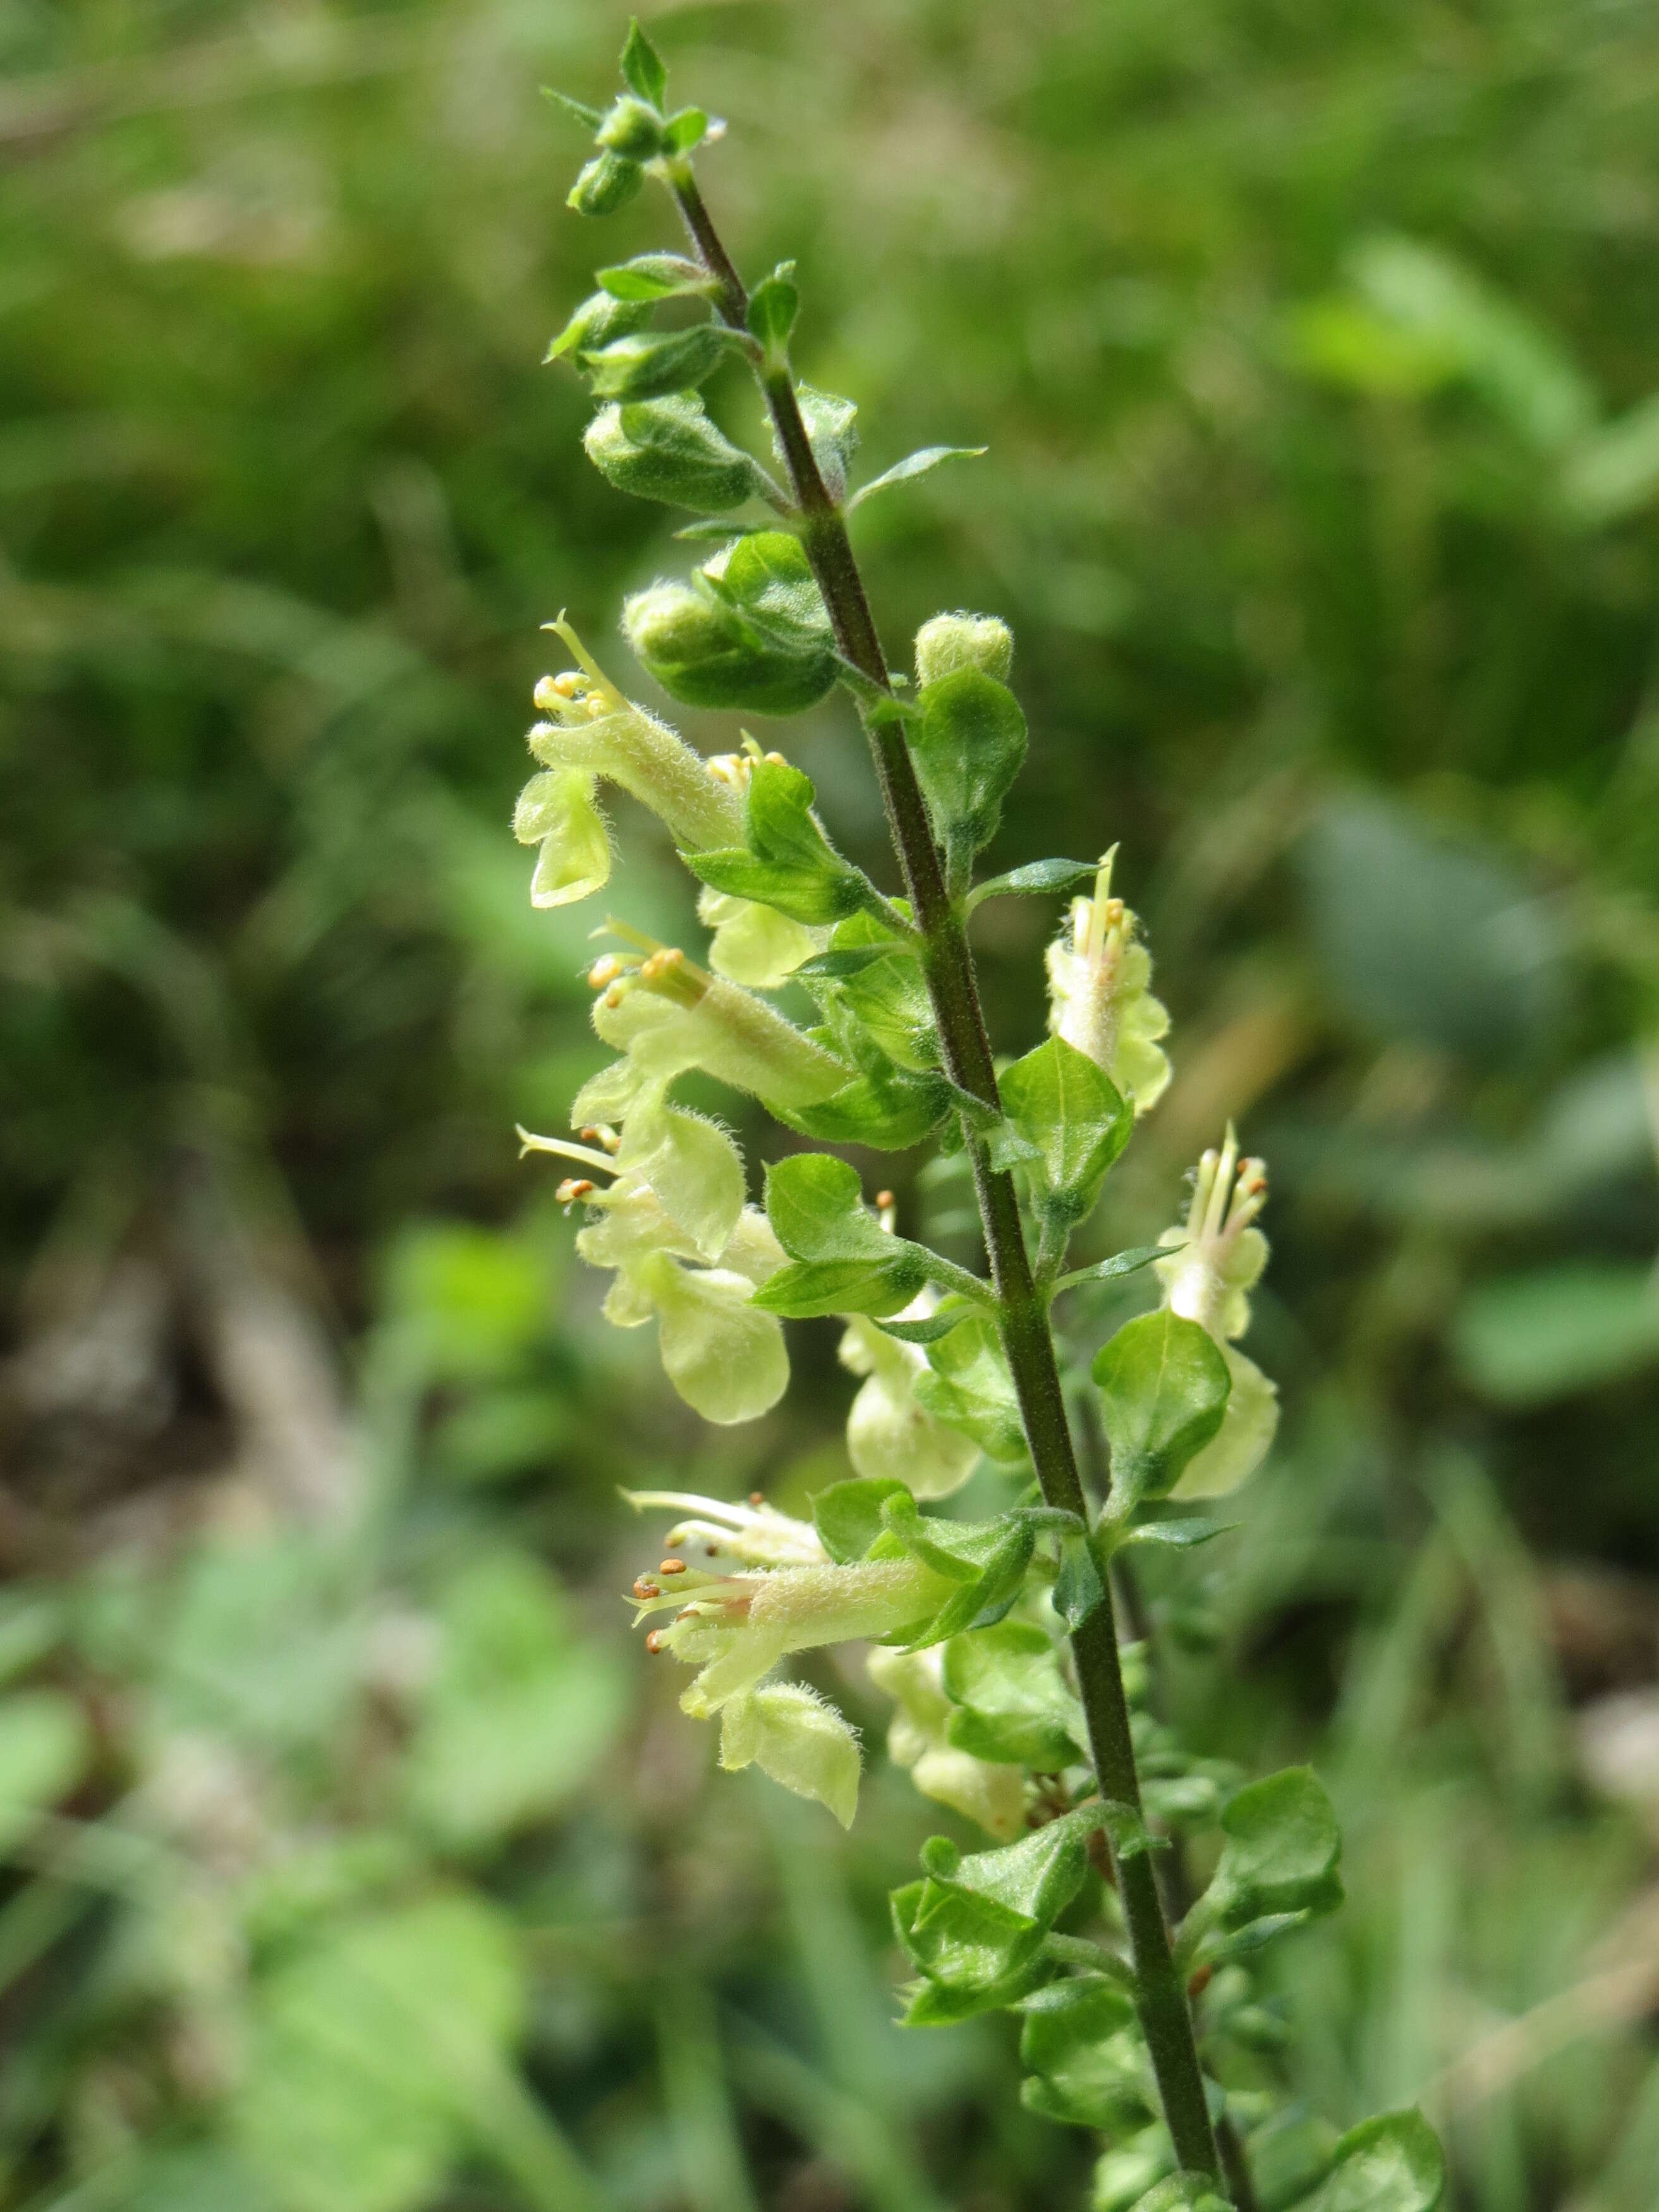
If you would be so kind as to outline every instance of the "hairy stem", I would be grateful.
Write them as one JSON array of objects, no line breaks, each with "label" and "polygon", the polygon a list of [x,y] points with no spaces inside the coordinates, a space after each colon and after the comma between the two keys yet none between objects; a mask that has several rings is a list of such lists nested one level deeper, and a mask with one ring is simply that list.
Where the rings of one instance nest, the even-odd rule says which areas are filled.
[{"label": "hairy stem", "polygon": [[[1000,1111],[993,1059],[960,908],[951,897],[900,722],[865,713],[864,720],[889,825],[922,943],[921,956],[948,1073],[958,1085]],[[1039,1483],[1048,1505],[1086,1517],[1086,1507],[1066,1414],[1045,1297],[1034,1281],[1012,1176],[991,1168],[982,1142],[965,1131],[1006,1348]],[[1187,1996],[1176,1972],[1149,1853],[1120,1859],[1116,1872],[1133,1959],[1141,2014],[1168,2126],[1180,2166],[1221,2180],[1222,2168],[1212,2129]],[[800,513],[803,539],[842,655],[881,692],[891,691],[887,667],[842,516],[821,476],[787,369],[763,374],[762,386]],[[1139,1808],[1140,1797],[1109,1592],[1072,1638],[1095,1769],[1102,1796]],[[728,324],[744,328],[748,298],[685,162],[670,169],[669,182],[696,252],[719,286],[715,304]]]}]

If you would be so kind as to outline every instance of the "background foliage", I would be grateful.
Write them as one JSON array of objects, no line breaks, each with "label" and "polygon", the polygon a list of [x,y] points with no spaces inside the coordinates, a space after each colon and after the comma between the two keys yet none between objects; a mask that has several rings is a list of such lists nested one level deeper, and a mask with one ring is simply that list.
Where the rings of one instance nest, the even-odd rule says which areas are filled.
[{"label": "background foliage", "polygon": [[[882,1898],[940,1817],[881,1767],[851,1841],[751,1778],[712,1784],[708,1745],[618,1631],[640,1546],[612,1486],[653,1476],[793,1504],[842,1471],[832,1332],[808,1333],[792,1410],[710,1442],[665,1390],[648,1346],[605,1331],[513,1121],[552,1127],[590,1066],[581,921],[533,915],[507,823],[544,623],[562,607],[642,696],[611,627],[623,590],[684,562],[657,510],[613,494],[581,458],[580,389],[538,357],[586,283],[593,238],[560,204],[578,143],[535,88],[608,86],[622,24],[592,2],[50,8],[0,6],[0,1263],[2,1999],[0,2203],[368,2212],[428,2206],[985,2212],[1085,2201],[1091,2142],[1020,2112],[1001,2030],[898,2036]],[[890,651],[939,605],[993,607],[1013,622],[1034,749],[993,861],[1114,841],[1176,1018],[1176,1081],[1113,1192],[1102,1248],[1157,1232],[1188,1163],[1230,1112],[1274,1165],[1273,1255],[1251,1349],[1283,1384],[1288,1417],[1244,1531],[1152,1593],[1165,1698],[1216,1756],[1318,1761],[1344,1816],[1353,1902],[1279,1970],[1309,2097],[1336,2117],[1422,2098],[1446,2130],[1468,2207],[1644,2212],[1658,2160],[1659,1516],[1653,1504],[1659,759],[1650,647],[1659,564],[1659,27],[1632,0],[1335,6],[732,3],[652,15],[679,87],[732,120],[706,179],[747,268],[799,257],[804,373],[860,400],[872,469],[925,442],[989,443],[990,455],[871,506],[857,529]],[[999,1042],[1034,1042],[1042,914],[1019,900],[976,925]],[[879,868],[880,827],[848,710],[830,705],[799,750],[855,858]],[[690,927],[684,876],[632,820],[630,918]],[[948,1235],[963,1194],[928,1170],[900,1207]],[[653,241],[653,209],[606,231],[609,258]]]}]

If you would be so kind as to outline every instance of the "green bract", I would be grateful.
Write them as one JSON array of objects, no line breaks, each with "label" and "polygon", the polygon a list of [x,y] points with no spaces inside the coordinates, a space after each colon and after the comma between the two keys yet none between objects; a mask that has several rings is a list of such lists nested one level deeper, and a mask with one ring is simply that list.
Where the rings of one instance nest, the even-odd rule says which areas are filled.
[{"label": "green bract", "polygon": [[1059,1037],[1052,1037],[1003,1073],[998,1084],[1007,1122],[1028,1160],[1042,1206],[1067,1225],[1083,1219],[1092,1211],[1110,1169],[1133,1133],[1134,1114],[1099,1068]]},{"label": "green bract", "polygon": [[581,304],[551,343],[545,357],[548,362],[602,349],[616,339],[641,329],[650,318],[649,306],[635,301],[613,297],[608,290],[600,290]]},{"label": "green bract", "polygon": [[744,503],[757,489],[756,465],[728,442],[708,416],[700,398],[693,393],[679,393],[665,398],[606,407],[592,418],[583,441],[590,459],[611,482],[629,493],[708,513],[722,513]]},{"label": "green bract", "polygon": [[662,582],[629,599],[623,623],[629,643],[645,666],[672,696],[690,705],[769,714],[795,714],[817,702],[836,681],[836,657],[828,617],[799,541],[783,532],[766,532],[744,537],[703,566],[700,587]]},{"label": "green bract", "polygon": [[929,1279],[931,1256],[925,1249],[886,1234],[863,1204],[859,1176],[848,1164],[828,1155],[802,1152],[768,1169],[766,1187],[767,1214],[780,1243],[797,1264],[781,1270],[762,1294],[769,1310],[798,1316],[830,1313],[896,1313],[911,1303]]},{"label": "green bract", "polygon": [[634,197],[642,184],[644,172],[638,162],[607,149],[584,166],[568,197],[568,204],[577,213],[590,216],[602,216],[613,213]]},{"label": "green bract", "polygon": [[963,865],[994,836],[1000,820],[1001,802],[1018,771],[1026,747],[1026,720],[1011,690],[978,666],[965,665],[923,686],[919,697],[920,718],[908,731],[920,781],[941,844]]},{"label": "green bract", "polygon": [[713,889],[766,905],[789,918],[805,924],[827,925],[855,913],[874,896],[866,878],[832,851],[813,812],[814,788],[807,776],[781,761],[755,762],[748,780],[745,818],[746,848],[702,853],[691,864],[696,874]]},{"label": "green bract", "polygon": [[1112,1449],[1112,1514],[1121,1521],[1142,1498],[1158,1498],[1172,1488],[1185,1466],[1220,1427],[1231,1382],[1219,1349],[1199,1325],[1164,1310],[1126,1323],[1097,1355],[1092,1371],[1102,1395],[1105,1423]]},{"label": "green bract", "polygon": [[583,350],[576,356],[577,365],[588,378],[595,395],[600,398],[642,401],[684,392],[702,383],[726,358],[732,343],[730,335],[712,324],[702,324],[676,332],[632,331],[594,350]]}]

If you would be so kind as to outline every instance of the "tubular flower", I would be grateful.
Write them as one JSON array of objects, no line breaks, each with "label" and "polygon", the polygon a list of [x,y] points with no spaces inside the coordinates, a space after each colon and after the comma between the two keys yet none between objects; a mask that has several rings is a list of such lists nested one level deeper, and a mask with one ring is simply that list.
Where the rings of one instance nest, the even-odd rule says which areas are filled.
[{"label": "tubular flower", "polygon": [[1159,1243],[1173,1249],[1154,1265],[1164,1283],[1164,1304],[1170,1310],[1202,1326],[1218,1344],[1231,1375],[1231,1388],[1220,1430],[1188,1465],[1174,1494],[1182,1497],[1213,1495],[1233,1488],[1257,1468],[1272,1443],[1279,1414],[1275,1385],[1233,1343],[1249,1325],[1249,1293],[1262,1273],[1269,1252],[1267,1240],[1255,1223],[1268,1196],[1265,1163],[1255,1158],[1239,1158],[1236,1135],[1230,1124],[1222,1151],[1206,1150],[1197,1168],[1187,1221],[1165,1231]]},{"label": "tubular flower", "polygon": [[823,1102],[849,1080],[852,1071],[753,993],[699,968],[678,950],[639,939],[644,954],[609,955],[596,963],[587,979],[599,993],[592,1017],[599,1036],[623,1055],[586,1085],[572,1107],[574,1123],[619,1121],[630,1113],[639,1100],[696,1068],[787,1109],[798,1109]]},{"label": "tubular flower", "polygon": [[1167,1011],[1151,991],[1152,958],[1138,938],[1138,918],[1109,889],[1115,848],[1103,857],[1092,897],[1074,899],[1064,931],[1048,951],[1051,1030],[1099,1066],[1139,1115],[1154,1106],[1170,1080],[1170,1060],[1158,1042],[1170,1026]]},{"label": "tubular flower", "polygon": [[[729,1771],[753,1764],[793,1793],[823,1802],[845,1827],[855,1812],[861,1761],[856,1733],[836,1710],[806,1685],[761,1680],[783,1650],[835,1637],[803,1632],[811,1623],[801,1586],[785,1578],[802,1571],[819,1578],[842,1571],[831,1567],[814,1526],[770,1508],[758,1492],[741,1504],[679,1492],[623,1492],[635,1508],[672,1507],[687,1510],[666,1539],[672,1554],[695,1549],[705,1563],[701,1570],[672,1555],[633,1586],[637,1620],[671,1606],[679,1608],[675,1622],[647,1638],[651,1650],[672,1649],[694,1663],[710,1661],[681,1702],[699,1718],[720,1712],[720,1765]],[[759,1626],[745,1647],[742,1629],[757,1610],[750,1591],[769,1582],[781,1583],[783,1604],[773,1592],[772,1619],[761,1601]],[[708,1682],[724,1656],[727,1679]]]},{"label": "tubular flower", "polygon": [[[616,1178],[605,1188],[586,1174],[559,1185],[561,1200],[586,1205],[590,1221],[576,1237],[576,1251],[591,1265],[616,1271],[602,1311],[615,1326],[632,1328],[656,1318],[664,1370],[679,1395],[708,1421],[725,1425],[754,1419],[775,1404],[787,1386],[788,1364],[781,1322],[750,1304],[752,1291],[785,1261],[763,1213],[743,1205],[741,1168],[730,1139],[713,1124],[663,1104],[659,1095],[647,1110],[641,1164],[626,1157],[636,1131],[593,1130],[601,1149],[520,1133],[525,1150],[546,1151]],[[735,1189],[727,1183],[731,1164],[736,1164]]]},{"label": "tubular flower", "polygon": [[664,723],[623,696],[588,654],[563,617],[548,627],[561,635],[580,665],[574,670],[539,680],[533,703],[547,719],[534,725],[526,742],[544,769],[524,787],[515,809],[514,832],[520,842],[541,848],[531,889],[533,904],[552,908],[580,900],[604,885],[611,872],[609,836],[594,794],[601,777],[615,782],[659,815],[681,848],[692,851],[742,842],[742,798],[728,781],[710,774],[702,757]]},{"label": "tubular flower", "polygon": [[936,1613],[957,1585],[918,1558],[804,1565],[722,1575],[707,1573],[677,1560],[635,1583],[636,1620],[675,1607],[673,1620],[647,1636],[648,1650],[666,1651],[701,1670],[681,1698],[682,1709],[696,1717],[710,1717],[731,1698],[754,1686],[787,1655],[820,1645],[879,1638]]},{"label": "tubular flower", "polygon": [[937,1647],[918,1651],[872,1650],[867,1660],[870,1679],[897,1705],[886,1743],[893,1764],[908,1770],[920,1793],[971,1819],[1000,1839],[1012,1839],[1024,1830],[1024,1798],[1022,1770],[1015,1765],[987,1762],[949,1745],[945,1731],[952,1705],[942,1685],[942,1651]]}]

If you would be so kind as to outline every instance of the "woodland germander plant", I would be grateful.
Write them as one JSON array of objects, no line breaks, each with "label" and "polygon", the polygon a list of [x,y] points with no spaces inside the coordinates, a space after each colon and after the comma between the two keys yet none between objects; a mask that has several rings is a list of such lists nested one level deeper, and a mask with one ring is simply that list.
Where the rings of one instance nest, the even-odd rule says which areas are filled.
[{"label": "woodland germander plant", "polygon": [[[1007,628],[994,617],[945,612],[921,629],[910,679],[888,667],[848,535],[860,502],[956,456],[929,447],[854,490],[855,406],[796,380],[787,349],[799,300],[792,264],[744,288],[705,209],[691,156],[718,130],[699,109],[668,110],[664,66],[635,25],[622,57],[625,90],[603,112],[559,96],[597,139],[569,204],[599,216],[653,179],[672,197],[690,246],[610,266],[555,343],[599,402],[585,446],[611,483],[704,517],[680,532],[712,548],[685,580],[660,580],[627,602],[622,626],[635,656],[674,699],[750,718],[799,714],[843,686],[866,733],[904,890],[890,896],[835,849],[805,774],[752,738],[709,760],[617,688],[562,620],[554,624],[576,665],[542,681],[516,834],[538,848],[532,898],[554,907],[599,890],[611,866],[598,786],[610,781],[659,815],[698,882],[711,943],[701,961],[614,924],[592,975],[596,1030],[617,1056],[574,1100],[575,1139],[526,1137],[576,1167],[560,1195],[587,1213],[577,1249],[612,1277],[605,1314],[623,1328],[653,1322],[672,1383],[711,1423],[753,1419],[787,1389],[786,1320],[838,1316],[858,1389],[847,1431],[854,1477],[817,1494],[810,1523],[766,1505],[649,1492],[633,1503],[679,1512],[665,1560],[634,1585],[649,1646],[693,1668],[684,1708],[719,1723],[722,1765],[751,1765],[851,1823],[862,1763],[856,1734],[830,1703],[785,1671],[792,1654],[848,1639],[872,1643],[870,1675],[896,1705],[888,1748],[923,1791],[987,1831],[991,1847],[968,1855],[937,1837],[891,1910],[914,1973],[903,2017],[921,2027],[1002,2008],[1018,2014],[1031,2109],[1104,2134],[1096,2212],[1305,2207],[1308,2212],[1429,2212],[1442,2191],[1439,2148],[1415,2112],[1389,2114],[1340,2134],[1274,2092],[1281,2021],[1255,1994],[1252,1962],[1265,1943],[1340,1903],[1340,1837],[1326,1792],[1306,1768],[1232,1788],[1146,1711],[1139,1650],[1120,1646],[1113,1590],[1134,1547],[1198,1545],[1220,1532],[1206,1505],[1262,1462],[1278,1419],[1274,1388],[1238,1346],[1262,1265],[1266,1170],[1231,1136],[1200,1162],[1189,1207],[1157,1245],[1067,1272],[1068,1246],[1170,1073],[1148,951],[1103,863],[1051,860],[975,882],[1027,744]],[[797,1148],[768,1170],[761,1211],[729,1133],[673,1100],[676,1080],[693,1069],[753,1095],[796,1136],[822,1144],[965,1153],[989,1262],[982,1278],[897,1233],[891,1202],[832,1152]],[[999,1069],[981,1010],[965,926],[987,898],[1073,895],[1048,958],[1049,1036]],[[1153,1269],[1162,1299],[1099,1347],[1091,1373],[1111,1455],[1103,1499],[1086,1496],[1071,1431],[1050,1308],[1076,1285]],[[731,443],[706,411],[700,387],[734,356],[756,374],[772,422],[771,466]],[[924,1511],[962,1486],[984,1457],[1006,1478],[1005,1509],[975,1522]],[[1188,1894],[1183,1842],[1206,1828],[1220,1835],[1209,1885]],[[820,1018],[801,1028],[767,994],[804,985]],[[654,328],[659,302],[705,303],[703,319]]]}]

